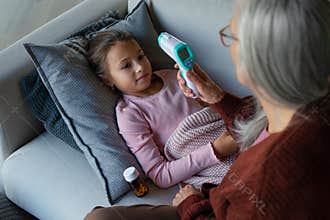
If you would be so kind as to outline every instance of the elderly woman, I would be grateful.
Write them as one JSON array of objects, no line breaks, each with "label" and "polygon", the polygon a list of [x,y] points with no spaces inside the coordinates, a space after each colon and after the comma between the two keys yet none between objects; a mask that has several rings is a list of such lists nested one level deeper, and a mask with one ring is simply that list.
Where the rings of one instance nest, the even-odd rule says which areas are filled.
[{"label": "elderly woman", "polygon": [[[96,208],[85,219],[233,219],[330,219],[330,213],[327,209],[330,193],[330,159],[330,105],[329,84],[330,62],[330,4],[328,0],[241,0],[238,5],[236,12],[230,24],[220,31],[222,44],[230,48],[239,82],[253,91],[254,96],[241,99],[230,94],[219,87],[196,65],[193,71],[188,73],[188,78],[195,84],[201,95],[201,100],[212,105],[222,116],[230,133],[239,144],[241,152],[219,186],[204,184],[201,193],[189,185],[180,190],[173,200],[173,206],[149,206],[143,205],[127,207]],[[178,79],[184,94],[188,97],[193,96],[192,91],[184,86],[184,81],[178,74]],[[214,141],[228,141],[229,149],[231,138]]]}]

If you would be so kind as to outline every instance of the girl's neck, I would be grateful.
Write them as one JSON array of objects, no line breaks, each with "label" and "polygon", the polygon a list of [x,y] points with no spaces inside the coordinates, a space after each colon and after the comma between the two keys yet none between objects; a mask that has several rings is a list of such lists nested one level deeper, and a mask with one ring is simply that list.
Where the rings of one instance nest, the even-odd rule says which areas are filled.
[{"label": "girl's neck", "polygon": [[150,85],[148,88],[141,92],[137,94],[133,94],[131,95],[143,98],[154,95],[154,94],[158,93],[162,89],[164,85],[163,81],[160,77],[155,74],[153,74]]},{"label": "girl's neck", "polygon": [[150,86],[148,87],[146,91],[146,95],[145,97],[153,95],[157,93],[162,89],[164,85],[163,81],[160,77],[155,74],[154,74],[152,78]]}]

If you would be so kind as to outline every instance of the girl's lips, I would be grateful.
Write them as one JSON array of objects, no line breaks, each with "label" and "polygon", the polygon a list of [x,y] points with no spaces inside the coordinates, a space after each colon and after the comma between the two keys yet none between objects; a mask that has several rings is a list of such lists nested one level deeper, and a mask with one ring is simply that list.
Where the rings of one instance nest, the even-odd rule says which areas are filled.
[{"label": "girl's lips", "polygon": [[145,74],[141,76],[135,81],[137,81],[141,80],[145,78],[150,74]]}]

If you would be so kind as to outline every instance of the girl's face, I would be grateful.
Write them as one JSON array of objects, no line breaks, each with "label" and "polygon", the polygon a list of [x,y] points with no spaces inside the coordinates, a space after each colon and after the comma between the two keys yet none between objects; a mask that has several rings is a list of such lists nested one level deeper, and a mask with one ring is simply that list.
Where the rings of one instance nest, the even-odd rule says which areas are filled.
[{"label": "girl's face", "polygon": [[109,80],[109,85],[114,85],[121,91],[125,94],[129,95],[140,96],[144,96],[146,90],[150,87],[151,83],[152,70],[151,65],[147,57],[145,56],[143,51],[135,40],[131,40],[129,41],[121,41],[117,42],[114,46],[112,46],[107,55],[106,60],[108,67],[109,72],[107,76]]}]

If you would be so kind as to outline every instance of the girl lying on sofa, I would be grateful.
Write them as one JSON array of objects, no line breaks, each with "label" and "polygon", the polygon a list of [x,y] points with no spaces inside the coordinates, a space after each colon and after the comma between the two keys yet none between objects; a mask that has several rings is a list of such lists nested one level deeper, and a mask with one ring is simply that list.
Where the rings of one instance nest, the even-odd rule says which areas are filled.
[{"label": "girl lying on sofa", "polygon": [[164,148],[167,141],[183,119],[188,116],[204,109],[197,100],[186,98],[181,91],[177,82],[176,74],[177,70],[160,70],[153,73],[150,62],[137,42],[128,32],[119,30],[110,30],[98,34],[90,41],[89,48],[89,59],[97,68],[98,76],[102,79],[104,83],[122,94],[122,98],[118,103],[116,109],[116,113],[119,130],[131,151],[135,155],[148,177],[150,177],[156,185],[165,188],[169,187],[187,179],[207,168],[215,165],[219,163],[219,159],[232,154],[237,151],[237,145],[230,135],[225,132],[219,132],[217,137],[215,137],[213,143],[207,142],[200,146],[193,148],[181,157],[169,161],[164,156]]}]

